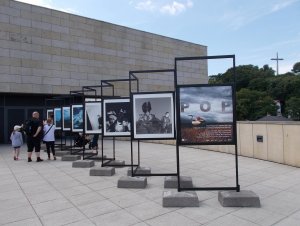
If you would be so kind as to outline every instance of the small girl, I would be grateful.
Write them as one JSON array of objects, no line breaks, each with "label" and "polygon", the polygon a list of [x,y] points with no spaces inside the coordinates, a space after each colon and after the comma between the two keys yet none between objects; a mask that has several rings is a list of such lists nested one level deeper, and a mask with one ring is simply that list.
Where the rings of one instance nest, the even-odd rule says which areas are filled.
[{"label": "small girl", "polygon": [[20,148],[23,144],[23,142],[22,133],[20,132],[21,126],[16,125],[15,124],[14,129],[10,137],[11,143],[12,141],[12,146],[14,149],[14,160],[18,160],[19,159],[20,149]]}]

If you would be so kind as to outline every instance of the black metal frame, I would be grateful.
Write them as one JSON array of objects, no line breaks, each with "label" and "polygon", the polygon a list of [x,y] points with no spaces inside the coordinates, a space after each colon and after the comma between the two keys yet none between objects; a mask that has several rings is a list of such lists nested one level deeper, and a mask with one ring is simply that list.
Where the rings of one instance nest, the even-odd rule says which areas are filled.
[{"label": "black metal frame", "polygon": [[[236,186],[228,187],[200,187],[186,188],[182,188],[180,185],[180,169],[179,150],[179,146],[180,146],[179,142],[178,142],[180,138],[178,132],[177,135],[176,149],[177,155],[177,172],[178,192],[182,191],[209,190],[234,190],[238,192],[240,191],[240,188],[238,176],[238,161],[237,138],[236,126],[235,124],[233,131],[235,150],[235,162],[236,182]],[[188,57],[183,57],[175,58],[175,81],[176,87],[180,87],[177,83],[177,62],[180,61],[202,60],[217,59],[232,59],[233,65],[234,82],[233,87],[233,115],[235,123],[236,121],[236,113],[235,109],[236,103],[236,95],[235,91],[236,83],[236,74],[235,59],[235,55],[219,55],[217,56],[210,56]],[[180,112],[177,106],[177,123],[179,123]],[[178,102],[178,89],[177,89],[176,98]]]},{"label": "black metal frame", "polygon": [[[140,156],[138,156],[138,165],[134,170],[133,159],[133,139],[131,139],[131,175],[132,177],[139,176],[178,176],[178,173],[158,173],[144,174],[140,174],[136,173],[140,164]],[[134,74],[142,74],[161,73],[174,73],[174,90],[172,91],[175,91],[176,83],[176,78],[175,73],[177,72],[173,69],[162,69],[160,70],[145,70],[133,71],[129,71],[129,79],[134,78],[134,79],[138,79],[136,75]],[[138,144],[138,149],[140,149],[140,140],[142,140],[143,139],[139,139],[137,140]],[[132,95],[131,86],[131,82],[130,85],[130,95]],[[137,84],[137,92],[139,92],[139,84]],[[174,105],[175,107],[176,102],[177,101],[174,101]],[[164,139],[166,140],[170,140],[169,137],[168,139]],[[173,92],[171,91],[165,91],[168,92]],[[174,100],[176,99],[174,97],[173,100]],[[153,139],[156,140],[160,140],[158,139]],[[133,104],[131,101],[131,105]],[[140,152],[141,151],[137,152],[140,153]]]},{"label": "black metal frame", "polygon": [[[111,99],[116,98],[121,99],[121,97],[119,97],[115,96],[114,84],[112,83],[121,82],[129,82],[129,94],[130,96],[131,86],[131,81],[133,81],[137,82],[137,87],[139,83],[139,82],[137,78],[132,78],[134,79],[128,78],[130,79],[121,79],[103,80],[101,81],[101,85],[105,85],[108,87],[112,87],[112,94],[111,96],[107,96],[104,97],[103,93],[103,90],[101,90],[101,96],[102,96],[105,98],[102,99]],[[102,157],[104,156],[104,149],[103,151],[104,145],[104,137],[111,138],[113,139],[113,157],[109,158],[102,158],[102,163],[101,165],[102,167],[107,166],[121,167],[120,166],[120,165],[110,163],[115,160],[116,160],[115,156],[116,150],[115,145],[116,147],[116,137],[122,137],[120,136],[103,136],[104,132],[103,131],[104,128],[102,128]],[[102,101],[102,117],[104,114],[103,110],[104,108],[104,101]],[[123,167],[128,166],[131,166],[131,164],[125,164],[121,166]],[[135,166],[139,166],[139,157],[138,159],[138,164],[135,164]],[[138,156],[140,155],[139,152],[139,147],[138,150]],[[104,116],[103,119],[103,124],[105,123],[104,120]],[[129,136],[121,136],[124,137],[131,137]]]}]

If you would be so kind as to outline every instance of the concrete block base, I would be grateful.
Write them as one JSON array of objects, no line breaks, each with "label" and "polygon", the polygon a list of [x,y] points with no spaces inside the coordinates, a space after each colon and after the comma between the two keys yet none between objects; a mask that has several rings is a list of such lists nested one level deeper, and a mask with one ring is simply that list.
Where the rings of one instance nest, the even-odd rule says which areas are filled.
[{"label": "concrete block base", "polygon": [[164,191],[163,194],[163,207],[199,207],[199,200],[197,195],[195,191],[187,191],[183,192],[171,191]]},{"label": "concrete block base", "polygon": [[70,151],[56,151],[55,154],[57,156],[59,156],[70,155]]},{"label": "concrete block base", "polygon": [[[164,180],[164,188],[176,188],[178,187],[177,176],[166,176]],[[187,176],[181,176],[180,179],[180,187],[183,188],[192,188],[193,186],[192,178]]]},{"label": "concrete block base", "polygon": [[120,167],[124,167],[125,163],[125,161],[121,160],[115,160],[110,162],[106,165],[109,166]]},{"label": "concrete block base", "polygon": [[115,168],[113,167],[103,167],[95,166],[90,169],[90,176],[113,176],[115,173]]},{"label": "concrete block base", "polygon": [[[138,167],[136,173],[137,174],[151,174],[151,168],[147,167]],[[132,175],[131,172],[131,168],[132,167],[128,168],[127,172],[127,176],[131,176]],[[135,170],[136,167],[132,168]]]},{"label": "concrete block base", "polygon": [[233,191],[220,191],[218,194],[218,199],[220,203],[223,207],[260,207],[260,200],[258,196],[253,192],[248,190],[244,190],[239,192]]},{"label": "concrete block base", "polygon": [[89,168],[94,166],[95,164],[96,163],[92,160],[76,160],[78,161],[74,161],[72,164],[72,167],[75,168]]},{"label": "concrete block base", "polygon": [[76,161],[81,159],[81,156],[79,155],[66,155],[62,156],[61,160],[64,161]]},{"label": "concrete block base", "polygon": [[130,177],[122,176],[118,181],[117,187],[120,188],[138,188],[142,189],[146,187],[147,185],[147,178],[143,177]]}]

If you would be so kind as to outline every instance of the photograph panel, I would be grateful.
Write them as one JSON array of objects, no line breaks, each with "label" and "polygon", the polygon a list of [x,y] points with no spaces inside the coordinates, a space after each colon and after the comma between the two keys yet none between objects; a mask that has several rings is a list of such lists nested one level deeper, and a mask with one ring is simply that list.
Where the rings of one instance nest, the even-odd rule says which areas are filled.
[{"label": "photograph panel", "polygon": [[175,138],[174,108],[174,104],[173,93],[153,93],[151,94],[133,94],[133,120],[134,132],[133,139],[168,139]]},{"label": "photograph panel", "polygon": [[83,132],[83,105],[72,105],[71,112],[71,117],[72,131],[75,132]]},{"label": "photograph panel", "polygon": [[180,108],[179,129],[179,144],[227,144],[234,144],[234,126],[233,103],[233,93],[232,86],[184,86],[179,88],[179,102],[178,107]]},{"label": "photograph panel", "polygon": [[131,114],[130,107],[130,100],[128,99],[105,99],[107,100],[103,100],[103,110],[104,114],[103,133],[104,136],[130,136],[131,132],[131,128],[130,115]]},{"label": "photograph panel", "polygon": [[63,109],[59,108],[54,108],[54,122],[55,128],[56,130],[60,130],[62,127],[62,112],[61,110]]},{"label": "photograph panel", "polygon": [[54,116],[53,109],[47,109],[47,118],[46,119],[50,118],[54,119]]},{"label": "photograph panel", "polygon": [[102,132],[102,108],[102,103],[100,102],[86,102],[85,105],[85,130],[86,134],[101,134]]},{"label": "photograph panel", "polygon": [[71,110],[69,106],[65,107],[63,107],[62,110],[62,122],[63,130],[66,131],[70,131],[71,129]]}]

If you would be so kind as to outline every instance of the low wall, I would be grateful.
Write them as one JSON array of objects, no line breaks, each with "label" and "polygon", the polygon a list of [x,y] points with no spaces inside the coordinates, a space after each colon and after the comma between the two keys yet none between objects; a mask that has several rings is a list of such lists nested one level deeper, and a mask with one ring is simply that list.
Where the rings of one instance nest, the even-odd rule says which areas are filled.
[{"label": "low wall", "polygon": [[[238,154],[242,156],[250,157],[270,161],[284,164],[292,166],[300,167],[300,122],[276,122],[238,121],[237,126]],[[235,153],[235,148],[231,145],[209,145],[207,146],[193,146],[193,147],[227,153]]]}]

